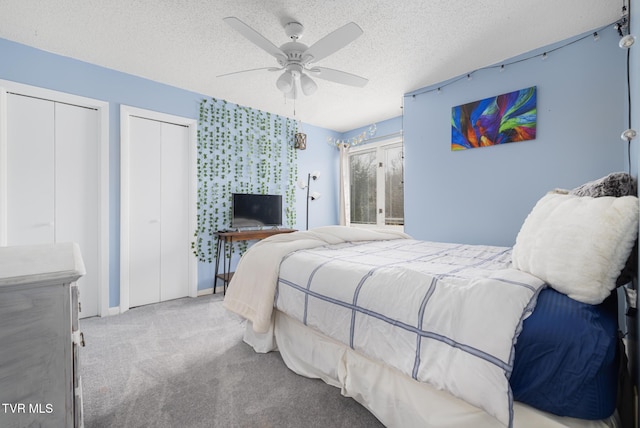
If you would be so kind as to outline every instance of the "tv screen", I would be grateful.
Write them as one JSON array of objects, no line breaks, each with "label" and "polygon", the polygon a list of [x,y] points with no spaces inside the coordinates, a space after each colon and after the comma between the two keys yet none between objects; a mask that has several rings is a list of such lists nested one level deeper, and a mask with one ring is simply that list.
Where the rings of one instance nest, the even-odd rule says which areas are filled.
[{"label": "tv screen", "polygon": [[234,193],[232,196],[232,228],[272,226],[282,226],[282,195],[276,195],[252,194],[240,193]]}]

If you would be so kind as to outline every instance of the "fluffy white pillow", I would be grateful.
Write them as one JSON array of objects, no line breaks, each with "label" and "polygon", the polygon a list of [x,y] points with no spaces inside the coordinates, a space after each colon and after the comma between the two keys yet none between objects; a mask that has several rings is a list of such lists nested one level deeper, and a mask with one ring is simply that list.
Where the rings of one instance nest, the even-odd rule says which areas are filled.
[{"label": "fluffy white pillow", "polygon": [[581,197],[568,194],[549,193],[539,200],[523,224],[516,240],[512,255],[513,266],[517,269],[527,272],[540,278],[553,288],[576,300],[591,304],[601,303],[616,286],[616,281],[629,256],[638,234],[638,198],[634,196],[614,197]]}]

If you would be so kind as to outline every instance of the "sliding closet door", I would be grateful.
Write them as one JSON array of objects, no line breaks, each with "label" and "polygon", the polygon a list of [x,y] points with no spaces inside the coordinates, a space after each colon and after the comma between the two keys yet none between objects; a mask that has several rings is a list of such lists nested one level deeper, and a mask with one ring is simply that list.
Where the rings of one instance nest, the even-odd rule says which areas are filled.
[{"label": "sliding closet door", "polygon": [[133,116],[129,120],[128,169],[128,227],[128,234],[123,241],[128,243],[128,259],[124,262],[128,266],[129,306],[133,307],[188,296],[190,275],[190,241],[191,235],[189,219],[189,129],[184,126]]},{"label": "sliding closet door", "polygon": [[131,307],[155,303],[160,301],[161,236],[160,232],[161,212],[161,153],[160,148],[162,136],[160,122],[135,117],[130,122],[129,173],[129,231],[129,281],[130,285],[129,304]]},{"label": "sliding closet door", "polygon": [[68,104],[55,103],[55,242],[75,242],[79,245],[87,274],[77,281],[81,305],[80,316],[85,317],[98,315],[99,247],[99,200],[100,176],[99,153],[99,114],[97,110]]},{"label": "sliding closet door", "polygon": [[101,101],[4,80],[0,80],[0,245],[24,245],[72,241],[79,244],[87,273],[79,281],[81,317],[105,315],[109,312],[108,213],[108,103]]},{"label": "sliding closet door", "polygon": [[8,94],[7,101],[7,208],[7,245],[26,245],[44,243],[53,243],[55,238],[54,229],[54,200],[55,196],[54,183],[54,103],[48,101],[20,95]]},{"label": "sliding closet door", "polygon": [[22,94],[8,93],[6,97],[7,113],[6,163],[7,167],[6,189],[0,189],[6,192],[6,237],[1,240],[8,245],[24,245],[63,242],[76,242],[80,247],[87,274],[78,281],[81,307],[80,317],[96,316],[99,312],[100,279],[102,272],[100,264],[100,185],[101,181],[100,148],[101,117],[99,110]]},{"label": "sliding closet door", "polygon": [[188,296],[189,258],[194,257],[191,253],[190,244],[192,233],[189,229],[189,175],[188,128],[184,126],[162,123],[161,133],[162,137],[161,162],[162,166],[161,197],[161,211],[162,215],[161,232],[161,301]]}]

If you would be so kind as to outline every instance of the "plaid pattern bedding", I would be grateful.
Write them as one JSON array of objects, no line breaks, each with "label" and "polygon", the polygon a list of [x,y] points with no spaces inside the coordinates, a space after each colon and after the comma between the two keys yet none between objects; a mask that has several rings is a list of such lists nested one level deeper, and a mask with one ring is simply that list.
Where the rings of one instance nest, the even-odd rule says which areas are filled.
[{"label": "plaid pattern bedding", "polygon": [[281,263],[275,305],[280,311],[374,359],[390,365],[418,381],[427,382],[487,411],[508,427],[513,424],[512,397],[508,381],[513,365],[513,348],[524,319],[534,308],[537,295],[544,283],[535,277],[511,268],[511,248],[429,242],[406,239],[380,241],[350,242],[295,251],[286,256]]}]

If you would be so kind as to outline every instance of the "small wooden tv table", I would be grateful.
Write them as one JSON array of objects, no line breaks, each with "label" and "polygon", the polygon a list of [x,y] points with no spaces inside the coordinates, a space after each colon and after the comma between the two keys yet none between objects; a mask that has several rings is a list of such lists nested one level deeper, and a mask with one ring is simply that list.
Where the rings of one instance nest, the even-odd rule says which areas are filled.
[{"label": "small wooden tv table", "polygon": [[[231,267],[231,259],[233,246],[233,242],[264,239],[277,234],[296,232],[296,229],[274,228],[271,229],[248,230],[230,231],[219,231],[215,233],[217,238],[216,251],[216,262],[213,287],[213,293],[215,294],[217,282],[218,278],[223,281],[223,295],[226,294],[227,287],[234,273],[230,271]],[[220,251],[223,251],[223,272],[219,273]]]}]

